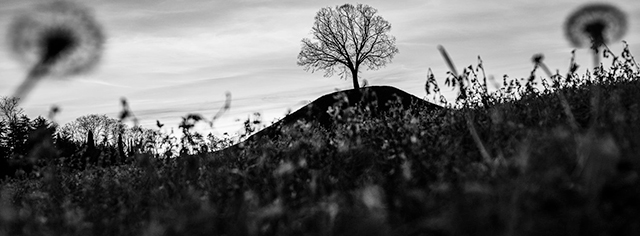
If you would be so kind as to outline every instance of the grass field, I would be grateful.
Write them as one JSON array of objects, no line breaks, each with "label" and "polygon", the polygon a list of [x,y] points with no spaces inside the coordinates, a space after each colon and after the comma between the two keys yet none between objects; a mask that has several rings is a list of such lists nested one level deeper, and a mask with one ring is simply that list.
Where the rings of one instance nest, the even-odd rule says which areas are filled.
[{"label": "grass field", "polygon": [[506,79],[500,91],[488,93],[481,65],[467,67],[459,79],[447,78],[463,94],[442,108],[405,103],[402,97],[396,103],[387,93],[389,104],[355,103],[338,95],[336,104],[328,111],[330,119],[320,122],[309,119],[291,119],[270,129],[268,135],[258,135],[228,149],[216,152],[184,152],[176,158],[169,159],[149,153],[137,152],[133,163],[107,167],[95,167],[79,171],[60,165],[45,165],[32,177],[8,179],[0,184],[0,235],[640,235],[640,103],[640,67],[626,50],[609,65],[581,75],[571,72],[566,75],[535,75],[530,79]]}]

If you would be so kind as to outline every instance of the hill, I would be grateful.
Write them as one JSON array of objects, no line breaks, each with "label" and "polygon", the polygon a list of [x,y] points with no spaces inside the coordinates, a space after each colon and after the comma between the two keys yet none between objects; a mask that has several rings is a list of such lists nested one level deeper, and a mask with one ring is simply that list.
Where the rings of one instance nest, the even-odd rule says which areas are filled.
[{"label": "hill", "polygon": [[[262,138],[275,138],[283,127],[292,125],[299,121],[312,122],[316,122],[322,127],[327,130],[331,129],[334,121],[328,112],[329,108],[341,103],[342,110],[348,107],[363,106],[368,106],[371,111],[373,116],[378,116],[383,114],[391,108],[391,104],[396,101],[404,108],[411,108],[415,110],[439,110],[444,108],[391,86],[369,86],[357,90],[353,89],[338,91],[324,95],[320,97],[299,109],[287,115],[280,120],[250,136],[245,142],[256,140]],[[237,148],[238,144],[231,147],[233,149]]]}]

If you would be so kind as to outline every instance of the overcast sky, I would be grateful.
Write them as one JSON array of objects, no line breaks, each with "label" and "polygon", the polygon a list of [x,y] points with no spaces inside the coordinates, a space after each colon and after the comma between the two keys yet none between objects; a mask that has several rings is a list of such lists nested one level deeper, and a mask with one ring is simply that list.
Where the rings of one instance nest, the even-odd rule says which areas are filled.
[{"label": "overcast sky", "polygon": [[[46,80],[38,84],[22,105],[30,117],[45,116],[54,103],[62,109],[55,119],[62,124],[86,114],[105,114],[115,117],[121,109],[119,99],[126,96],[133,112],[146,128],[154,128],[157,119],[170,127],[176,127],[182,116],[194,111],[211,118],[223,104],[226,90],[232,93],[231,110],[216,123],[218,133],[239,131],[244,119],[254,112],[261,112],[267,123],[281,117],[290,109],[295,110],[324,94],[351,87],[352,83],[337,76],[325,78],[322,72],[311,73],[296,65],[302,38],[309,38],[315,15],[320,8],[348,3],[344,1],[283,0],[82,0],[84,4],[91,8],[104,29],[107,39],[101,64],[91,73],[62,80]],[[359,75],[371,85],[391,85],[422,98],[426,95],[424,85],[427,71],[430,67],[441,84],[445,78],[447,67],[437,50],[437,45],[444,45],[459,69],[474,64],[481,55],[488,74],[500,79],[504,74],[519,78],[528,76],[532,67],[531,56],[542,52],[549,66],[566,74],[572,48],[564,37],[562,27],[565,17],[586,1],[540,0],[368,0],[358,1],[378,9],[378,14],[392,24],[391,35],[396,37],[399,52],[390,64],[376,71],[362,71]],[[0,37],[0,95],[10,95],[26,75],[26,70],[12,58],[7,47],[6,37]],[[609,1],[627,13],[630,27],[625,38],[635,55],[640,56],[640,4],[635,0]],[[0,32],[6,34],[9,22],[16,12],[43,1],[27,0],[0,0]],[[577,50],[577,61],[584,68],[592,64],[587,48]],[[621,50],[621,42],[609,46],[615,53]]]}]

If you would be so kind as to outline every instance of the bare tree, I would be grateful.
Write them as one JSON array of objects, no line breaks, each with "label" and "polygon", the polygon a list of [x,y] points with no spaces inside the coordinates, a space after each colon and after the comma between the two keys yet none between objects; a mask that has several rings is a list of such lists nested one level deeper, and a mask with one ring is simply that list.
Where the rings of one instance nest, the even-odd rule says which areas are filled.
[{"label": "bare tree", "polygon": [[19,98],[13,97],[4,96],[0,97],[0,112],[2,116],[2,119],[6,120],[9,123],[15,123],[20,116],[24,113],[23,109],[19,107]]},{"label": "bare tree", "polygon": [[118,124],[118,120],[109,117],[105,115],[92,114],[80,117],[73,121],[65,125],[60,129],[59,133],[66,135],[77,141],[86,141],[89,130],[93,133],[95,140],[100,140],[98,141],[107,140],[111,144],[116,144],[118,134],[124,127]]},{"label": "bare tree", "polygon": [[302,49],[298,56],[298,66],[304,66],[306,71],[324,70],[326,78],[334,74],[337,67],[342,69],[341,75],[346,77],[348,72],[352,75],[354,89],[359,89],[358,72],[363,67],[373,70],[383,67],[399,52],[395,45],[395,37],[388,35],[392,25],[380,16],[376,15],[377,10],[367,5],[359,4],[355,6],[348,4],[340,6],[323,8],[317,13],[312,31],[313,37],[317,42],[313,42],[307,38],[302,39]]}]

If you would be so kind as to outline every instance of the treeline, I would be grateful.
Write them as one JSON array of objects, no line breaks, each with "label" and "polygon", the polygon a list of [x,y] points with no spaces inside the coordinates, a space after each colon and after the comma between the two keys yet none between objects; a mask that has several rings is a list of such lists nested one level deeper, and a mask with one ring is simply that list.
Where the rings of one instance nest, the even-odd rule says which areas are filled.
[{"label": "treeline", "polygon": [[34,119],[29,118],[18,105],[18,100],[11,97],[0,97],[0,178],[11,177],[17,177],[37,173],[38,168],[47,165],[52,164],[67,168],[81,170],[91,166],[106,166],[130,163],[134,153],[149,152],[157,147],[156,142],[160,136],[158,131],[137,127],[129,127],[118,120],[107,116],[94,114],[80,117],[64,126],[59,126],[55,123],[41,116]]},{"label": "treeline", "polygon": [[[237,143],[231,136],[217,137],[212,134],[203,135],[193,130],[194,126],[201,119],[194,119],[195,115],[186,115],[180,125],[181,132],[176,135],[173,130],[169,133],[164,133],[159,130],[144,128],[138,125],[131,127],[119,120],[103,114],[93,114],[80,117],[73,121],[61,126],[50,120],[40,116],[34,119],[29,118],[19,106],[18,99],[11,97],[0,97],[0,179],[7,177],[18,177],[38,173],[38,169],[47,165],[55,165],[80,171],[92,166],[100,166],[104,167],[131,163],[135,161],[136,154],[144,154],[148,157],[167,160],[180,156],[217,151]],[[158,121],[157,125],[160,129],[163,125]]]}]

